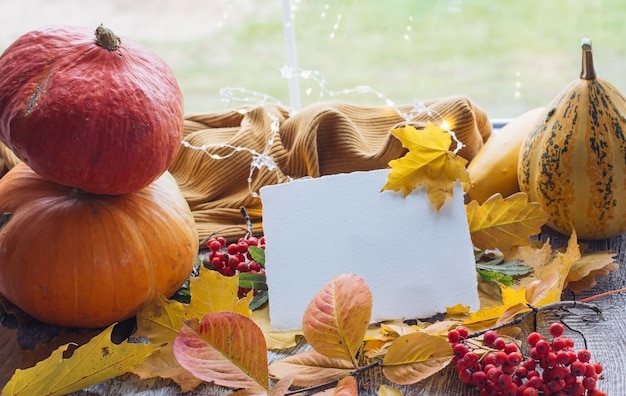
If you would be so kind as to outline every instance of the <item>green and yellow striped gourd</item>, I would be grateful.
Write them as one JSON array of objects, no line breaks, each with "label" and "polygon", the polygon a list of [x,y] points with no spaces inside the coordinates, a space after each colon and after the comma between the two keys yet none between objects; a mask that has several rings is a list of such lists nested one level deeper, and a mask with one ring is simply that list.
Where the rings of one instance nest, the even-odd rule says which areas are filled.
[{"label": "green and yellow striped gourd", "polygon": [[528,194],[531,201],[539,202],[549,214],[548,226],[567,235],[574,229],[580,239],[603,239],[618,235],[626,231],[626,121],[626,98],[616,87],[606,81],[596,77],[593,61],[591,43],[588,39],[584,39],[582,45],[582,69],[580,78],[572,82],[556,96],[547,108],[546,114],[529,135],[522,146],[518,164],[518,178],[520,189]]}]

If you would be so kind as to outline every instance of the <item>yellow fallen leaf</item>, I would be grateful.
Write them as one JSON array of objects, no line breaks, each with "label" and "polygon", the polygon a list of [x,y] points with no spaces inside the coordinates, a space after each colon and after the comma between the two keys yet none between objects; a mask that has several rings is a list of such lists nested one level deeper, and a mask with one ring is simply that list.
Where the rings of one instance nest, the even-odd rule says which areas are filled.
[{"label": "yellow fallen leaf", "polygon": [[241,299],[238,298],[239,281],[238,276],[227,277],[222,275],[218,272],[201,267],[199,276],[190,278],[190,288],[191,298],[189,311],[194,313],[194,316],[201,317],[208,313],[229,311],[230,312],[237,312],[249,317],[252,311],[249,307],[250,302],[253,297],[252,293]]},{"label": "yellow fallen leaf", "polygon": [[34,367],[22,370],[18,369],[2,391],[2,396],[33,395],[43,396],[62,395],[77,391],[108,380],[126,373],[148,356],[158,350],[161,346],[157,345],[123,342],[117,345],[111,341],[111,335],[114,325],[112,325],[85,344],[77,348],[69,358],[63,358],[64,354],[72,344],[66,344],[53,351],[50,357],[37,363]]},{"label": "yellow fallen leaf", "polygon": [[566,287],[576,293],[593,288],[596,284],[596,278],[608,275],[612,271],[616,270],[619,266],[615,260],[615,253],[609,252],[593,252],[595,253],[585,254],[581,258],[574,262],[566,279]]},{"label": "yellow fallen leaf", "polygon": [[468,314],[470,309],[470,307],[459,303],[453,306],[444,308],[446,309],[446,311],[447,317],[464,316]]},{"label": "yellow fallen leaf", "polygon": [[436,210],[439,210],[446,200],[452,197],[454,184],[460,182],[465,185],[469,185],[469,176],[466,168],[467,160],[449,151],[452,141],[451,134],[429,122],[424,129],[419,131],[412,126],[407,126],[393,130],[392,134],[400,140],[402,145],[409,150],[404,157],[388,162],[391,169],[387,183],[383,186],[383,190],[389,190],[400,191],[405,197],[418,187],[425,187],[428,195]]},{"label": "yellow fallen leaf", "polygon": [[272,328],[269,313],[269,305],[267,304],[263,307],[253,311],[251,317],[262,330],[265,337],[268,350],[284,350],[295,346],[297,342],[297,337],[302,335],[302,332],[298,330],[277,331]]},{"label": "yellow fallen leaf", "polygon": [[501,284],[499,284],[501,290],[502,300],[502,304],[498,305],[483,307],[476,311],[470,313],[468,318],[462,323],[465,325],[473,325],[481,323],[486,327],[493,325],[501,315],[502,315],[511,307],[519,305],[527,306],[526,293],[525,288],[514,288]]},{"label": "yellow fallen leaf", "polygon": [[572,232],[565,252],[556,252],[554,257],[549,265],[549,271],[538,281],[536,285],[533,285],[531,293],[527,296],[529,303],[535,307],[539,307],[554,302],[560,301],[563,290],[569,273],[572,266],[581,256],[576,233]]},{"label": "yellow fallen leaf", "polygon": [[451,346],[445,337],[435,336],[421,332],[415,332],[397,338],[390,347],[382,362],[383,372],[384,376],[395,384],[402,385],[414,384],[436,373],[449,364],[453,354]]},{"label": "yellow fallen leaf", "polygon": [[312,299],[303,313],[302,330],[307,342],[317,351],[325,356],[347,360],[353,363],[354,368],[358,367],[357,354],[360,348],[369,325],[373,303],[371,291],[363,278],[355,274],[342,274],[335,277],[325,285]]},{"label": "yellow fallen leaf", "polygon": [[469,202],[466,206],[466,210],[471,237],[475,246],[481,250],[498,249],[505,251],[513,246],[530,244],[530,237],[538,234],[547,219],[547,214],[537,202],[528,202],[527,194],[520,192],[504,198],[499,194],[493,195],[481,205],[476,201]]}]

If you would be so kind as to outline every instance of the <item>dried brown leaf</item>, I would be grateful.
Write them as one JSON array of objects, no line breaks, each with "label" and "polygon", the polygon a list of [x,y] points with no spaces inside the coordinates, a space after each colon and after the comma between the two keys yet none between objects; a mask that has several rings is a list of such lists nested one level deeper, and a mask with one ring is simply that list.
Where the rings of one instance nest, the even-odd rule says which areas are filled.
[{"label": "dried brown leaf", "polygon": [[329,381],[338,380],[351,374],[354,370],[353,364],[349,361],[342,359],[330,358],[319,353],[314,350],[310,350],[275,361],[269,367],[270,377],[279,379],[289,377],[293,377],[293,384],[297,386],[306,387],[318,385]]},{"label": "dried brown leaf", "polygon": [[566,287],[576,293],[593,288],[596,284],[596,278],[608,275],[612,271],[616,270],[619,265],[614,261],[615,253],[605,252],[596,252],[583,255],[581,258],[574,262],[566,279]]}]

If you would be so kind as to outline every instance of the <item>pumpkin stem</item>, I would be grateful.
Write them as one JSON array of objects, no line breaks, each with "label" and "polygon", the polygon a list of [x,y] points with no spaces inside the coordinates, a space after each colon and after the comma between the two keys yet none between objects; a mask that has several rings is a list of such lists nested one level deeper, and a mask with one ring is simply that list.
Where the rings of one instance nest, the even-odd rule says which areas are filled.
[{"label": "pumpkin stem", "polygon": [[593,62],[592,50],[591,41],[589,38],[584,38],[582,41],[582,67],[581,71],[580,78],[586,80],[592,80],[596,79],[596,74]]},{"label": "pumpkin stem", "polygon": [[105,27],[102,24],[95,30],[96,44],[110,51],[113,51],[119,48],[121,44],[121,39],[111,30]]}]

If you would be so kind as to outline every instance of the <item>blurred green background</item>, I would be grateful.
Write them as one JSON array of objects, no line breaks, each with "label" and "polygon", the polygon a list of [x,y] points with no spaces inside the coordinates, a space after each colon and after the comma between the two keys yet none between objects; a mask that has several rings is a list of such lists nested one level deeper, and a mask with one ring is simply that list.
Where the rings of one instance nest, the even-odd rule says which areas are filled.
[{"label": "blurred green background", "polygon": [[[619,0],[500,0],[293,0],[285,15],[282,0],[175,0],[135,1],[24,0],[20,2],[3,2],[0,23],[3,27],[0,42],[2,50],[20,34],[45,24],[65,23],[97,26],[101,21],[121,35],[140,41],[163,57],[172,67],[184,92],[187,113],[212,112],[249,102],[268,100],[290,105],[288,82],[280,72],[287,60],[283,21],[286,14],[294,20],[297,68],[317,73],[301,73],[299,80],[301,106],[324,100],[336,100],[370,105],[403,104],[451,95],[464,95],[471,98],[493,118],[511,118],[530,108],[547,104],[565,85],[578,78],[580,70],[580,43],[583,36],[592,38],[597,74],[622,90],[626,90],[626,42],[626,3]],[[225,101],[219,91],[231,87],[231,101]]]}]

